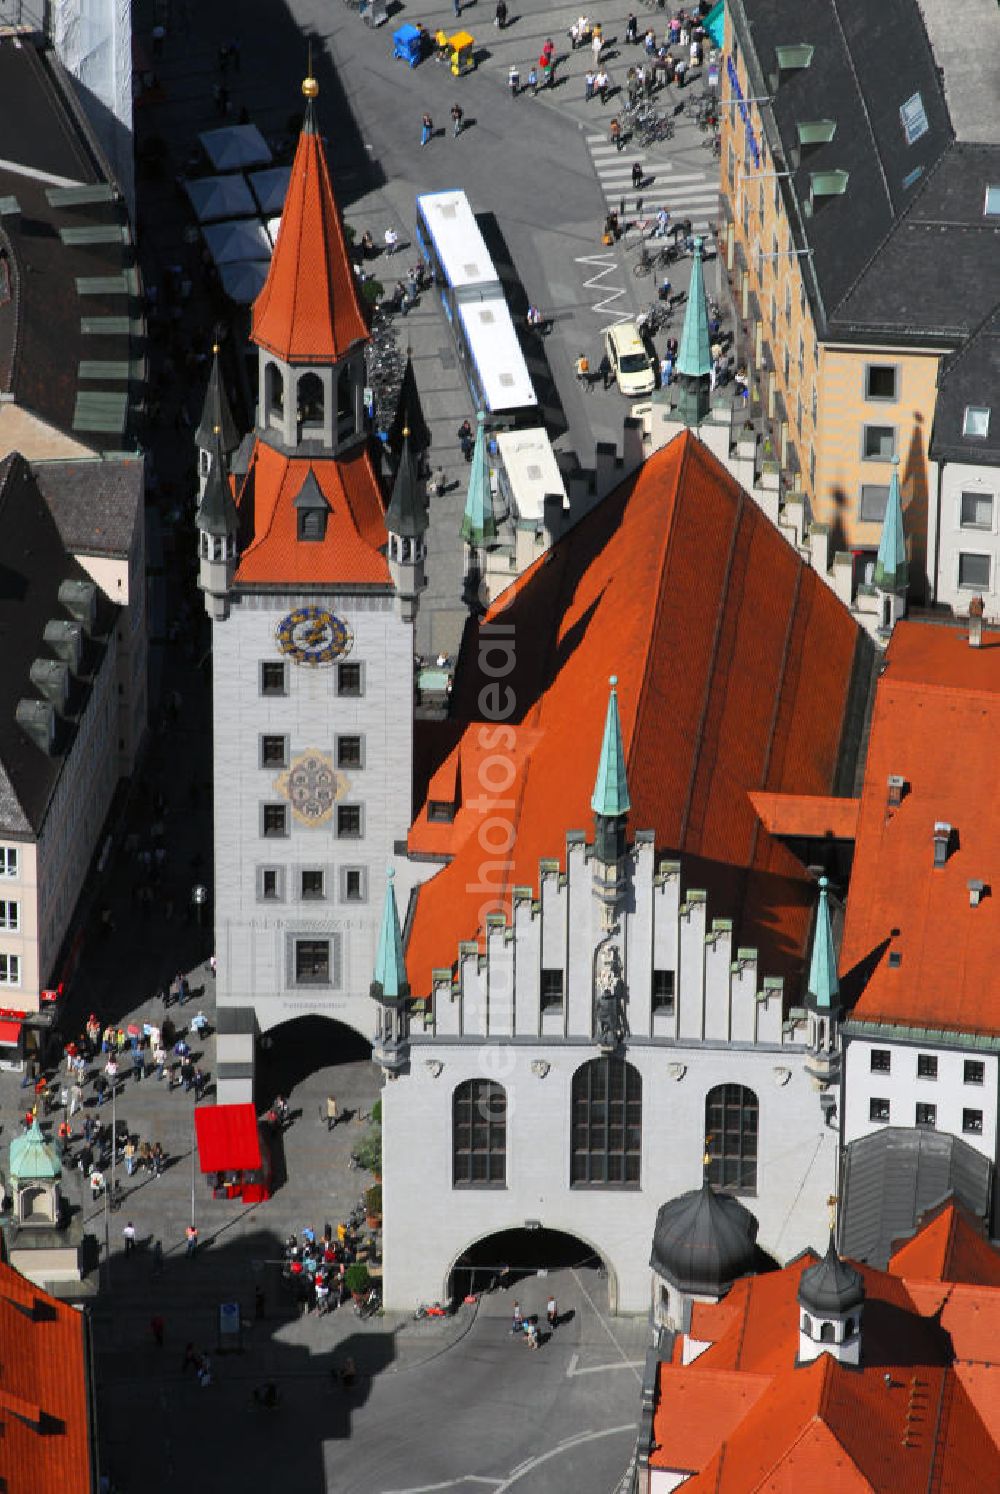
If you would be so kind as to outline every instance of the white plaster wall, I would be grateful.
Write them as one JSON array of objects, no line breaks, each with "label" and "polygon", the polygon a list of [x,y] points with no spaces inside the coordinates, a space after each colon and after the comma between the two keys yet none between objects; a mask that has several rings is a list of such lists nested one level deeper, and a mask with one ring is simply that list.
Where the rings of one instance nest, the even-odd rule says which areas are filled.
[{"label": "white plaster wall", "polygon": [[[603,1255],[613,1275],[620,1312],[646,1312],[650,1293],[649,1255],[657,1210],[666,1200],[702,1184],[706,1095],[715,1084],[737,1081],[754,1089],[759,1099],[758,1195],[744,1200],[760,1220],[759,1244],[782,1261],[824,1238],[828,1196],[835,1191],[837,1136],[823,1121],[818,1095],[805,1072],[802,1052],[657,1043],[629,1044],[627,1056],[643,1077],[643,1146],[639,1189],[582,1189],[569,1187],[571,1078],[577,1067],[599,1053],[590,1043],[490,1043],[413,1040],[409,1073],[387,1084],[382,1094],[385,1204],[384,1273],[386,1305],[397,1310],[442,1296],[451,1264],[469,1244],[497,1230],[520,1227],[529,1219],[580,1237]],[[478,1076],[504,1083],[508,1093],[507,1186],[501,1189],[455,1189],[452,1185],[452,1095],[458,1083]],[[533,1059],[551,1065],[544,1079],[531,1072]],[[682,1065],[683,1078],[670,1078],[669,1065]],[[428,1064],[442,1064],[438,1078]]]},{"label": "white plaster wall", "polygon": [[0,835],[0,845],[16,849],[18,857],[18,875],[14,877],[0,876],[0,898],[18,903],[19,928],[17,932],[0,931],[0,952],[20,957],[20,982],[18,986],[0,986],[0,1007],[34,1012],[40,1008],[39,991],[41,987],[38,966],[38,859],[36,843],[29,841],[20,841]]},{"label": "white plaster wall", "polygon": [[[887,1125],[914,1127],[917,1102],[937,1104],[937,1130],[955,1135],[992,1160],[996,1160],[998,1055],[971,1047],[966,1050],[854,1039],[847,1045],[844,1070],[844,1144],[882,1129],[884,1125],[870,1120],[870,1102],[873,1096],[890,1100],[890,1118]],[[938,1079],[917,1078],[917,1055],[930,1054],[938,1059]],[[964,1108],[983,1110],[983,1129],[980,1135],[962,1132]],[[984,1084],[974,1085],[964,1083],[964,1062],[967,1058],[984,1063]],[[873,1049],[890,1051],[890,1072],[871,1072],[871,1053]]]},{"label": "white plaster wall", "polygon": [[[1000,619],[1000,470],[982,465],[947,463],[940,470],[938,553],[936,583],[938,602],[951,607],[957,615],[967,615],[970,600],[977,594],[983,594],[985,619],[994,622]],[[963,491],[992,497],[992,521],[989,529],[961,527],[961,495]],[[986,588],[963,588],[959,586],[959,555],[964,552],[985,555],[990,559],[990,582]]]},{"label": "white plaster wall", "polygon": [[[411,818],[413,627],[398,621],[389,592],[364,600],[346,595],[265,597],[237,594],[229,619],[213,627],[214,735],[215,905],[219,1003],[255,1006],[261,1031],[300,1014],[318,1012],[352,1025],[369,1038],[374,1031],[374,1014],[369,995],[388,864],[395,861],[394,842],[405,838]],[[273,785],[280,771],[259,767],[261,734],[287,735],[290,759],[311,747],[334,758],[337,734],[360,734],[364,741],[364,768],[347,774],[351,786],[343,801],[363,804],[363,834],[361,840],[337,840],[335,816],[322,826],[304,825],[289,814],[290,834],[284,839],[264,839],[259,830],[262,803],[283,801]],[[307,602],[327,606],[350,627],[355,637],[349,658],[364,665],[364,695],[356,700],[336,696],[336,667],[316,668],[288,663],[289,695],[266,699],[259,692],[259,663],[282,658],[275,644],[275,627],[290,610]],[[293,934],[340,935],[342,971],[341,988],[296,988],[288,983],[287,938]],[[340,867],[363,867],[367,873],[367,901],[340,903]],[[284,869],[284,901],[258,901],[257,870],[264,866]],[[299,872],[313,868],[325,871],[326,895],[324,901],[300,901]]]}]

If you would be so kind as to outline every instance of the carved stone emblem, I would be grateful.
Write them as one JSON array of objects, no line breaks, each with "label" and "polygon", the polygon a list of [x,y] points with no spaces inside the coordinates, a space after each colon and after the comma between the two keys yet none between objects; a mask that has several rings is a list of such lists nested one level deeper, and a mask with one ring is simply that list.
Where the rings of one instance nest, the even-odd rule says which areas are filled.
[{"label": "carved stone emblem", "polygon": [[687,1072],[687,1065],[679,1062],[673,1062],[667,1065],[667,1072],[670,1078],[676,1081],[682,1080]]},{"label": "carved stone emblem", "polygon": [[776,1086],[781,1087],[787,1084],[791,1077],[791,1069],[781,1066],[775,1066],[773,1069],[773,1078]]},{"label": "carved stone emblem", "polygon": [[444,1066],[443,1062],[439,1060],[425,1060],[425,1066],[433,1079],[440,1076],[443,1070]]},{"label": "carved stone emblem", "polygon": [[533,1074],[540,1079],[544,1079],[550,1070],[550,1063],[542,1059],[532,1060],[530,1067]]}]

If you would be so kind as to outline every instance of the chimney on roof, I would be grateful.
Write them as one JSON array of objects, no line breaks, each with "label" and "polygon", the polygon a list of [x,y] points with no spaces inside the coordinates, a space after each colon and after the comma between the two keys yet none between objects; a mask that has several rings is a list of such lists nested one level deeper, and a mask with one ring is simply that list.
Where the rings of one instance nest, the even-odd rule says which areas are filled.
[{"label": "chimney on roof", "polygon": [[18,701],[15,711],[16,722],[30,739],[44,752],[49,756],[53,754],[55,743],[55,709],[51,702],[25,698]]},{"label": "chimney on roof", "polygon": [[933,839],[934,843],[934,868],[940,868],[946,864],[951,844],[952,834],[952,826],[946,822],[935,822]]},{"label": "chimney on roof", "polygon": [[887,783],[887,805],[891,808],[899,807],[906,792],[907,782],[903,776],[893,774],[888,776]]},{"label": "chimney on roof", "polygon": [[970,879],[967,883],[967,888],[969,893],[970,907],[977,907],[985,894],[986,887],[984,882],[979,879]]},{"label": "chimney on roof", "polygon": [[57,593],[59,602],[84,629],[88,635],[92,635],[96,624],[97,602],[97,589],[93,581],[72,579],[61,582]]},{"label": "chimney on roof", "polygon": [[982,639],[984,604],[982,596],[978,595],[972,598],[969,605],[969,613],[968,617],[969,627],[968,639],[970,647],[979,648],[982,644]]}]

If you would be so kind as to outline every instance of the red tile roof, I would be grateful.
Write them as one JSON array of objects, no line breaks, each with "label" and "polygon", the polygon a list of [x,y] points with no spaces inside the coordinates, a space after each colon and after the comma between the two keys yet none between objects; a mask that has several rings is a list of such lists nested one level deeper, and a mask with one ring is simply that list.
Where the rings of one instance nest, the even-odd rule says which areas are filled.
[{"label": "red tile roof", "polygon": [[828,838],[852,840],[855,836],[860,800],[820,795],[780,794],[760,792],[748,795],[768,834],[777,836],[822,839]]},{"label": "red tile roof", "polygon": [[0,1263],[0,1434],[0,1484],[12,1494],[89,1494],[92,1446],[84,1318],[80,1312],[39,1289],[6,1264]]},{"label": "red tile roof", "polygon": [[[484,656],[487,634],[470,629],[456,675],[451,711],[466,726],[459,747],[463,804],[452,825],[428,821],[425,805],[410,830],[410,850],[449,854],[455,859],[419,890],[406,958],[413,992],[428,995],[431,969],[455,962],[458,941],[482,936],[485,912],[509,908],[513,885],[537,885],[539,859],[564,857],[566,831],[592,827],[590,806],[606,710],[609,674],[616,673],[631,800],[630,830],[653,829],[659,850],[684,856],[686,884],[708,890],[712,914],[736,918],[740,942],[756,945],[767,972],[796,974],[815,894],[799,859],[763,831],[747,790],[824,794],[832,790],[859,632],[846,611],[699,441],[686,432],[650,459],[499,598],[485,621],[500,628],[492,656]],[[509,824],[515,837],[511,852],[484,852],[479,833],[499,845]],[[511,701],[509,720],[483,724],[484,711],[504,708]],[[504,676],[504,643],[513,655],[513,669]]]},{"label": "red tile roof", "polygon": [[[876,695],[840,961],[843,976],[868,960],[878,960],[851,1014],[855,1019],[970,1033],[995,1033],[1000,1023],[995,971],[1000,967],[1000,901],[995,893],[971,908],[967,882],[974,878],[1000,889],[1000,802],[993,790],[1000,719],[1000,635],[987,636],[987,647],[971,649],[962,630],[906,620],[895,627]],[[953,846],[945,867],[933,866],[933,834],[936,821],[953,826]],[[909,786],[898,808],[887,807],[887,776],[901,775]],[[889,940],[902,961],[891,969],[885,952]]]},{"label": "red tile roof", "polygon": [[[383,503],[378,481],[366,448],[361,445],[339,459],[290,459],[259,438],[255,443],[238,504],[243,529],[241,551],[235,578],[237,584],[280,584],[299,585],[349,583],[387,584],[390,576],[383,551],[387,543]],[[325,540],[304,542],[297,539],[297,513],[293,505],[311,468],[330,509]]]},{"label": "red tile roof", "polygon": [[910,1240],[897,1246],[888,1264],[889,1273],[905,1278],[954,1282],[971,1282],[1000,1287],[1000,1255],[992,1248],[975,1219],[954,1200],[949,1200],[931,1215],[925,1217],[917,1234]]},{"label": "red tile roof", "polygon": [[295,154],[278,236],[266,281],[254,305],[251,336],[254,342],[287,362],[332,363],[341,357],[355,344],[369,335],[348,253],[322,141],[313,124],[311,102]]},{"label": "red tile roof", "polygon": [[[859,1368],[841,1366],[825,1353],[809,1365],[796,1366],[799,1339],[797,1296],[800,1275],[816,1258],[811,1252],[780,1271],[737,1282],[719,1307],[698,1304],[691,1335],[712,1345],[684,1368],[676,1351],[672,1362],[660,1366],[650,1467],[692,1474],[683,1487],[695,1494],[748,1494],[752,1491],[873,1490],[885,1493],[1000,1488],[1000,1367],[991,1360],[1000,1326],[1000,1288],[981,1284],[917,1283],[861,1266],[866,1288]],[[926,1249],[919,1235],[912,1246]]]}]

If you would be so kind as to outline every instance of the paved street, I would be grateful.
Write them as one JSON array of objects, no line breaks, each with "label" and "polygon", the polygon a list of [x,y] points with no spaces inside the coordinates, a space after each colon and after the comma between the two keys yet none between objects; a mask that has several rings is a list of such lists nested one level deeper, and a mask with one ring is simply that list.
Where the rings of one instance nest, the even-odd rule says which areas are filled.
[{"label": "paved street", "polygon": [[[564,461],[590,465],[596,441],[619,441],[627,404],[615,390],[583,396],[572,374],[580,350],[599,360],[603,326],[648,301],[654,286],[633,276],[628,248],[601,249],[603,215],[630,186],[632,155],[606,146],[607,109],[582,99],[589,52],[568,53],[572,8],[527,4],[498,34],[486,3],[467,5],[461,21],[476,35],[481,55],[476,74],[457,80],[433,61],[412,72],[391,57],[391,25],[371,32],[347,5],[251,0],[239,9],[175,3],[155,91],[136,112],[137,145],[158,162],[140,172],[139,238],[144,280],[164,297],[167,267],[178,266],[193,282],[176,319],[151,326],[152,400],[149,538],[153,692],[160,703],[142,770],[120,810],[111,860],[85,899],[86,944],[60,1028],[74,1037],[92,1009],[113,1023],[162,1021],[158,992],[179,970],[190,973],[192,1005],[171,1012],[180,1033],[199,1007],[213,1024],[212,933],[192,916],[191,888],[212,883],[209,632],[194,579],[192,428],[199,415],[211,340],[222,325],[227,377],[248,422],[250,393],[242,352],[247,324],[203,284],[199,248],[180,183],[200,131],[222,122],[213,103],[220,43],[240,39],[240,67],[227,70],[232,119],[244,108],[270,140],[293,144],[309,39],[321,88],[319,109],[336,186],[347,222],[380,238],[390,223],[412,242],[416,193],[461,185],[503,254],[504,284],[516,312],[533,300],[554,320],[552,336],[526,349],[547,422]],[[280,1284],[280,1244],[288,1232],[345,1216],[370,1178],[347,1163],[366,1126],[353,1118],[326,1134],[325,1096],[358,1115],[369,1113],[380,1083],[362,1040],[318,1019],[279,1036],[262,1064],[260,1100],[285,1092],[294,1118],[276,1154],[277,1195],[259,1207],[212,1201],[193,1165],[193,1095],[153,1077],[123,1083],[114,1111],[135,1137],[163,1144],[168,1161],[162,1178],[129,1178],[120,1210],[83,1198],[75,1172],[65,1190],[101,1246],[101,1288],[94,1310],[102,1462],[122,1491],[227,1491],[278,1482],[301,1493],[385,1494],[452,1487],[612,1493],[626,1468],[634,1439],[646,1322],[607,1317],[604,1282],[584,1267],[517,1285],[525,1312],[539,1311],[551,1285],[567,1321],[536,1355],[507,1334],[513,1290],[442,1321],[360,1320],[347,1308],[323,1319],[300,1316]],[[418,648],[454,652],[461,633],[462,549],[457,535],[466,475],[454,432],[473,409],[437,299],[426,296],[400,329],[411,348],[437,465],[445,465],[452,489],[433,505],[428,592],[421,605]],[[645,212],[661,203],[702,225],[715,220],[713,162],[681,115],[675,140],[643,158]],[[560,56],[553,90],[511,100],[505,82],[512,61],[525,73],[550,33]],[[243,1354],[216,1354],[218,1304],[233,1299],[244,1311]],[[0,1074],[2,1139],[13,1136],[29,1095],[14,1075]],[[203,1390],[180,1364],[188,1341],[213,1354],[214,1384]],[[249,1409],[250,1388],[271,1375],[282,1385],[282,1406],[274,1414]],[[150,904],[139,898],[145,850],[164,848]],[[358,1363],[359,1386],[347,1395],[330,1375],[348,1354]],[[439,2],[419,15],[430,30],[455,28],[451,5]],[[150,52],[153,0],[135,5],[135,30]],[[195,1045],[213,1103],[214,1037]],[[466,130],[457,141],[443,127],[456,97],[466,110]],[[195,1260],[185,1258],[182,1238],[193,1213],[202,1237]],[[439,129],[421,151],[418,120],[428,108]],[[134,1221],[140,1249],[126,1260],[121,1228]],[[629,61],[612,42],[611,79],[621,83]],[[158,1350],[149,1327],[153,1314],[166,1320],[166,1347]],[[604,19],[607,38],[623,33],[625,6]],[[265,1289],[265,1318],[253,1321],[256,1287]],[[164,1250],[163,1273],[154,1272],[154,1242]]]}]

